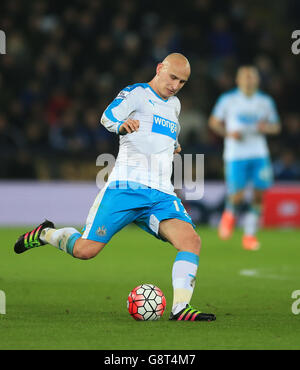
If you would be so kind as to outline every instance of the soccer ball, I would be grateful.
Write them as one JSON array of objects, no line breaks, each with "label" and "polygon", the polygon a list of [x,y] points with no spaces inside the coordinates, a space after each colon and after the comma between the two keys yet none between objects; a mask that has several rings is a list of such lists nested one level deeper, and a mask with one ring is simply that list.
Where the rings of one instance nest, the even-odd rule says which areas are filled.
[{"label": "soccer ball", "polygon": [[133,289],[129,294],[127,301],[127,307],[130,314],[135,320],[143,321],[150,320],[158,320],[163,315],[166,305],[166,300],[164,295],[162,291],[158,287],[151,284],[142,284]]}]

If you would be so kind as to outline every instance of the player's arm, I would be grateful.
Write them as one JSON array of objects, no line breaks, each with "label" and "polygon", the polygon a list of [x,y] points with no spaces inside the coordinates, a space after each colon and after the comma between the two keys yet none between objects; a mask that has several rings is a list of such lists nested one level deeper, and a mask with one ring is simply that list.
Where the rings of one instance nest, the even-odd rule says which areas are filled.
[{"label": "player's arm", "polygon": [[230,137],[236,140],[241,140],[242,138],[242,133],[239,131],[232,131],[228,132],[226,129],[225,121],[227,114],[227,110],[230,103],[230,97],[229,99],[227,94],[222,94],[218,99],[213,109],[208,121],[208,125],[211,130],[216,134],[224,138],[226,137]]},{"label": "player's arm", "polygon": [[176,140],[174,146],[174,154],[176,153],[180,153],[182,149],[181,148],[181,144],[180,146],[179,140],[178,138],[180,133],[181,127],[179,122],[178,121],[176,135]]},{"label": "player's arm", "polygon": [[223,120],[213,115],[212,114],[209,118],[208,123],[210,129],[216,134],[222,137],[231,137],[237,140],[240,140],[242,137],[241,133],[239,131],[227,132],[226,129],[225,125]]},{"label": "player's arm", "polygon": [[103,114],[101,118],[101,122],[108,130],[117,134],[124,135],[128,133],[131,133],[139,129],[139,121],[131,119],[130,116],[137,108],[138,104],[138,97],[135,92],[124,89],[118,95],[113,101],[106,109]]},{"label": "player's arm", "polygon": [[209,117],[208,124],[210,129],[216,134],[220,136],[225,137],[226,135],[226,131],[224,123],[224,121],[212,115]]},{"label": "player's arm", "polygon": [[176,153],[180,153],[182,149],[181,150],[181,145],[178,143],[179,144],[175,147],[174,154]]},{"label": "player's arm", "polygon": [[176,133],[176,140],[174,146],[174,154],[179,153],[180,153],[182,149],[180,144],[179,141],[179,135],[181,130],[181,126],[179,121],[179,117],[181,109],[181,104],[178,98],[175,99],[177,99],[176,102],[177,103],[175,112],[176,114],[177,120],[178,120],[177,124]]},{"label": "player's arm", "polygon": [[280,120],[274,100],[270,97],[268,97],[266,103],[267,113],[265,119],[261,120],[257,125],[257,131],[261,133],[267,135],[276,135],[280,133],[281,129],[281,125]]},{"label": "player's arm", "polygon": [[117,132],[121,135],[124,135],[128,133],[131,133],[135,131],[138,131],[140,123],[139,124],[139,120],[128,119],[123,123],[121,124],[119,128],[119,132]]},{"label": "player's arm", "polygon": [[281,126],[280,122],[272,123],[268,121],[263,120],[258,123],[257,130],[261,133],[267,135],[276,135],[280,133],[281,131]]}]

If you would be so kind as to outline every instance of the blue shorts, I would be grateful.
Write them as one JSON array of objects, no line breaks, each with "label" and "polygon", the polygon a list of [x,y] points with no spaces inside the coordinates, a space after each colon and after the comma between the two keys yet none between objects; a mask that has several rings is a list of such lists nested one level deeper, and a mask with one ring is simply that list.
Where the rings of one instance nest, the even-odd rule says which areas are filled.
[{"label": "blue shorts", "polygon": [[227,188],[229,194],[234,194],[243,189],[250,183],[252,183],[255,189],[264,190],[268,188],[272,185],[273,179],[273,174],[271,165],[270,161],[268,157],[264,158],[258,158],[242,160],[238,160],[226,161],[225,166],[225,176]]},{"label": "blue shorts", "polygon": [[113,235],[129,224],[133,222],[144,230],[162,240],[164,240],[159,234],[159,224],[162,220],[174,218],[188,222],[195,227],[190,217],[178,197],[164,193],[140,184],[130,182],[118,181],[106,185],[99,193],[88,215],[82,238],[92,240],[99,242],[106,243],[111,239]]}]

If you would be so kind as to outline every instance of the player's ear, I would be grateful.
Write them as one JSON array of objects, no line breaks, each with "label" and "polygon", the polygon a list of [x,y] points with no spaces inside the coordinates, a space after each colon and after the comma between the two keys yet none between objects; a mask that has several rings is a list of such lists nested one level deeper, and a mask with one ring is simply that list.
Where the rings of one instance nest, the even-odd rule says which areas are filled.
[{"label": "player's ear", "polygon": [[163,63],[158,63],[158,64],[156,68],[156,74],[159,74],[163,66]]}]

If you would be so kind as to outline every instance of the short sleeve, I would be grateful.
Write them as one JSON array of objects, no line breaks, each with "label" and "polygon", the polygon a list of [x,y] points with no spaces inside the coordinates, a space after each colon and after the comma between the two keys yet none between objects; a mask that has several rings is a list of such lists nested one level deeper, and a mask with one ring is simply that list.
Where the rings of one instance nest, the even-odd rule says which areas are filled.
[{"label": "short sleeve", "polygon": [[273,98],[269,97],[268,96],[267,103],[267,120],[271,123],[279,123],[280,119],[278,113],[275,102],[274,102]]},{"label": "short sleeve", "polygon": [[122,123],[126,121],[129,117],[138,107],[139,102],[138,95],[136,92],[137,89],[132,90],[128,87],[123,89],[106,109],[103,114],[101,119],[101,123],[110,131],[118,133],[120,127]]},{"label": "short sleeve", "polygon": [[225,120],[227,107],[228,105],[228,97],[223,95],[221,95],[218,99],[213,109],[211,115],[221,120]]}]

